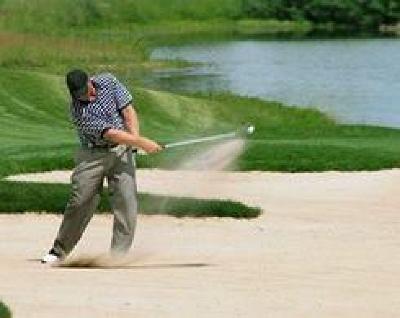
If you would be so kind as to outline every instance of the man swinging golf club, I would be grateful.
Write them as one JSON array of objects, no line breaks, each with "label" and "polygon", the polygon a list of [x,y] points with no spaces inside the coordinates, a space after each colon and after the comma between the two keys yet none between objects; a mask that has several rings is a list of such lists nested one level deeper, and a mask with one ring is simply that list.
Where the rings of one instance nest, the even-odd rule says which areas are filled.
[{"label": "man swinging golf club", "polygon": [[137,147],[148,153],[154,153],[162,150],[162,146],[151,140],[140,135],[138,119],[133,104],[133,98],[126,88],[112,74],[100,74],[90,78],[83,70],[72,70],[66,76],[66,82],[72,99],[70,107],[72,119],[76,127],[81,145],[75,159],[76,165],[71,178],[72,189],[57,236],[50,251],[42,259],[42,263],[55,263],[65,258],[73,249],[81,237],[99,202],[104,178],[107,178],[114,217],[111,251],[116,254],[126,253],[132,245],[136,223],[137,207],[137,201],[134,158],[131,147]]}]

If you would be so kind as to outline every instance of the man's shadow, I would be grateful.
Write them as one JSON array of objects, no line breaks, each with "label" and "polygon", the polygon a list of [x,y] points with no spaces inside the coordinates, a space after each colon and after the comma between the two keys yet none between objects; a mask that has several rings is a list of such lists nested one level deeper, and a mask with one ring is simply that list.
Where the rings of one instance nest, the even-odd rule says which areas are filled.
[{"label": "man's shadow", "polygon": [[95,264],[91,265],[69,264],[63,264],[61,263],[54,267],[73,269],[157,269],[180,268],[191,268],[206,267],[211,266],[211,264],[201,263],[182,263],[160,264],[154,264],[132,265],[109,265]]},{"label": "man's shadow", "polygon": [[[78,258],[56,264],[51,266],[51,268],[78,269],[158,269],[181,268],[196,268],[214,266],[214,265],[207,263],[171,263],[137,264],[132,264],[132,261],[128,262],[127,261],[123,262],[104,260],[100,258]],[[35,262],[40,262],[42,259],[29,259],[26,261]]]}]

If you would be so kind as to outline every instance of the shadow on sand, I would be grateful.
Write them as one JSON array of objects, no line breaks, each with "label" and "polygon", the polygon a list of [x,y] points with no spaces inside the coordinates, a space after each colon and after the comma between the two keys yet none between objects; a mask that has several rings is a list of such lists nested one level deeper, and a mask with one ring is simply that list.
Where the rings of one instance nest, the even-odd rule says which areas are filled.
[{"label": "shadow on sand", "polygon": [[[212,264],[204,263],[173,263],[139,264],[134,264],[135,262],[131,260],[117,260],[108,258],[100,257],[83,257],[79,258],[71,259],[51,266],[51,268],[60,268],[83,269],[157,269],[180,268],[193,268],[213,266]],[[26,261],[33,262],[40,262],[42,259],[29,259]]]},{"label": "shadow on sand", "polygon": [[63,264],[62,263],[54,267],[64,268],[79,269],[157,269],[180,268],[191,268],[204,267],[211,266],[211,264],[201,263],[188,263],[154,264],[132,265],[124,264],[126,265],[96,264],[75,264],[71,263]]}]

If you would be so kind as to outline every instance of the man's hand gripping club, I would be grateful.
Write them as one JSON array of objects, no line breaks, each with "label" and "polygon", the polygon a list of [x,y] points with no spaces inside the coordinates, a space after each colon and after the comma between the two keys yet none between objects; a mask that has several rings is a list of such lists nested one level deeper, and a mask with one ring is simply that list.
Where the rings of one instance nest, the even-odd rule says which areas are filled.
[{"label": "man's hand gripping club", "polygon": [[105,138],[117,144],[121,144],[140,148],[147,153],[156,153],[162,150],[164,148],[154,141],[147,138],[143,137],[136,133],[131,133],[120,130],[114,129],[108,129],[104,134],[104,138]]}]

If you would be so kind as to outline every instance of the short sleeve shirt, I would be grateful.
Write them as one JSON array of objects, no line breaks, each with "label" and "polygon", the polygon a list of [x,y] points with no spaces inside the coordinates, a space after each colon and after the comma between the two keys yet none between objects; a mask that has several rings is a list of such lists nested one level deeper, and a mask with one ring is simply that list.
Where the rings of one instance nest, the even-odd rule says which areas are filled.
[{"label": "short sleeve shirt", "polygon": [[77,100],[72,100],[70,109],[72,120],[76,127],[81,144],[88,147],[106,146],[111,143],[103,138],[104,132],[108,129],[114,129],[125,130],[123,117],[121,112],[126,107],[133,102],[133,97],[126,87],[111,74],[107,73],[93,76],[91,79],[96,91],[96,99],[92,102],[87,103]]}]

